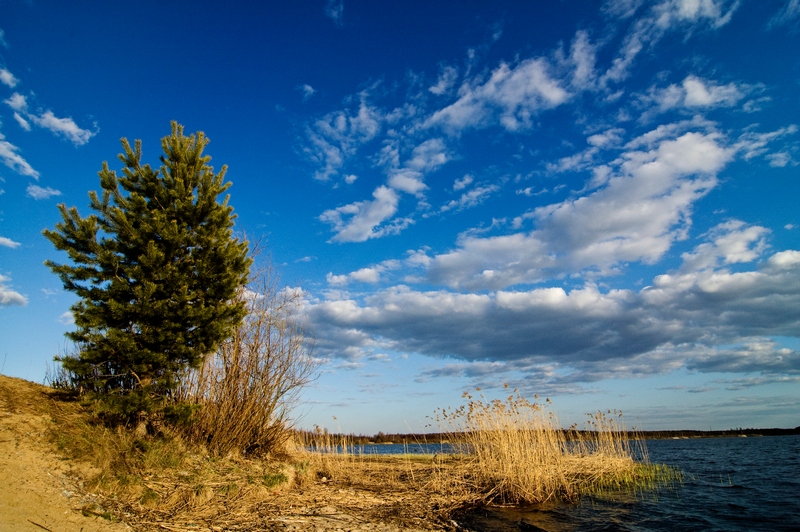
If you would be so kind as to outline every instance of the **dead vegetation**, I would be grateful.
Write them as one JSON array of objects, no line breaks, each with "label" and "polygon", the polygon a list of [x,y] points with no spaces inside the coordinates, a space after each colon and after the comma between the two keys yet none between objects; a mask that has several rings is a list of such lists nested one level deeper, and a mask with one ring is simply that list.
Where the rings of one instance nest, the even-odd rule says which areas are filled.
[{"label": "dead vegetation", "polygon": [[[379,456],[359,453],[357,448],[332,436],[312,453],[301,440],[288,440],[282,451],[254,456],[236,452],[222,455],[188,439],[180,431],[165,426],[159,433],[138,435],[132,430],[107,427],[93,419],[89,410],[76,401],[66,400],[53,390],[25,382],[36,393],[14,400],[51,417],[49,436],[58,454],[79,466],[81,489],[87,502],[80,508],[85,514],[121,520],[137,530],[351,530],[355,531],[456,530],[452,520],[461,510],[491,503],[529,502],[540,496],[539,485],[548,469],[546,456],[523,455],[519,447],[504,441],[503,431],[484,430],[484,443],[464,432],[456,434],[465,444],[462,454]],[[549,499],[564,499],[601,489],[642,489],[664,480],[664,470],[609,453],[609,448],[626,449],[629,444],[619,440],[614,424],[605,423],[590,437],[579,441],[544,432],[538,438],[555,438],[560,449],[574,450],[555,459],[561,470],[557,476],[574,483],[574,491],[557,490]],[[535,467],[538,459],[538,477],[512,477],[515,468],[521,471]],[[483,405],[487,413],[500,406],[472,401],[473,414]],[[531,444],[530,427],[516,432]],[[469,406],[447,413],[455,421]],[[530,413],[550,419],[549,413],[534,409]]]}]

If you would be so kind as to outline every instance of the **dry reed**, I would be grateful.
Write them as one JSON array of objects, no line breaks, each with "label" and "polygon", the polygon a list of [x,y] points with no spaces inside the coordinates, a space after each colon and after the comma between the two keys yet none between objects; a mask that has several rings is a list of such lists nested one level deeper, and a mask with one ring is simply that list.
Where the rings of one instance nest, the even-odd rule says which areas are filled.
[{"label": "dry reed", "polygon": [[[581,495],[608,489],[640,488],[659,479],[666,471],[648,464],[644,448],[633,449],[621,421],[621,413],[615,411],[617,417],[599,412],[590,416],[588,430],[580,431],[573,427],[563,431],[548,399],[543,402],[530,402],[515,392],[504,401],[477,398],[465,393],[468,403],[458,408],[439,410],[436,420],[448,428],[454,441],[460,441],[465,456],[462,462],[441,472],[434,489],[452,492],[454,496],[485,502],[520,503],[538,503],[556,499],[568,501],[577,500]],[[642,461],[636,462],[637,454]]]}]

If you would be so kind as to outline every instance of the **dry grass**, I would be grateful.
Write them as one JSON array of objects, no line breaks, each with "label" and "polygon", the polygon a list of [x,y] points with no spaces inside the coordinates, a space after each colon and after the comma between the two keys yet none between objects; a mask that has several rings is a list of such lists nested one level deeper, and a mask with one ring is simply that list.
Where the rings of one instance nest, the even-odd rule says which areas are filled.
[{"label": "dry grass", "polygon": [[556,500],[570,501],[601,490],[641,489],[661,483],[673,472],[633,459],[644,452],[626,439],[619,416],[593,414],[586,431],[562,430],[548,403],[531,403],[513,394],[505,401],[470,400],[463,408],[439,411],[440,422],[451,428],[451,441],[462,445],[460,454],[382,456],[365,454],[345,438],[324,434],[314,435],[315,447],[311,451],[307,441],[288,440],[283,451],[257,457],[234,453],[222,456],[166,427],[158,434],[136,436],[134,431],[94,424],[77,403],[63,403],[53,410],[53,437],[63,454],[95,466],[86,475],[85,490],[97,494],[103,505],[90,511],[109,512],[142,530],[164,529],[164,524],[198,530],[264,530],[288,519],[311,526],[312,515],[321,508],[339,509],[322,527],[348,519],[369,530],[369,523],[396,523],[397,529],[407,526],[421,530],[446,529],[455,510],[491,503],[531,503]]},{"label": "dry grass", "polygon": [[513,393],[505,401],[477,399],[465,394],[469,402],[460,408],[440,410],[436,419],[449,430],[451,440],[460,452],[453,454],[387,456],[362,454],[346,437],[317,433],[304,446],[309,469],[322,481],[372,489],[406,491],[409,502],[423,500],[429,512],[442,518],[461,508],[493,503],[512,504],[532,504],[553,501],[575,501],[584,495],[620,490],[643,491],[675,479],[678,472],[648,462],[646,449],[640,440],[629,440],[619,412],[596,413],[590,416],[585,430],[562,429],[548,400],[533,403]]},{"label": "dry grass", "polygon": [[232,452],[254,455],[282,452],[291,434],[289,414],[302,388],[312,380],[318,364],[311,356],[313,344],[298,317],[301,295],[296,291],[281,288],[271,268],[267,267],[239,296],[247,306],[248,314],[243,322],[215,353],[207,357],[199,370],[191,370],[182,383],[177,395],[178,402],[193,405],[196,409],[184,431],[190,440],[203,445],[217,455],[224,456]]},{"label": "dry grass", "polygon": [[140,525],[143,529],[163,523],[208,522],[223,526],[227,523],[249,523],[257,515],[252,509],[264,505],[265,501],[294,487],[300,475],[297,466],[290,461],[251,459],[232,454],[224,458],[216,457],[201,447],[186,441],[180,433],[167,430],[159,434],[138,436],[132,431],[120,427],[113,429],[92,422],[77,404],[63,405],[53,412],[54,423],[52,437],[62,455],[77,462],[92,465],[84,470],[84,489],[99,496],[103,504],[103,509],[133,525]]},{"label": "dry grass", "polygon": [[453,410],[440,410],[436,419],[451,430],[453,439],[462,442],[465,458],[448,470],[442,470],[435,491],[451,492],[453,497],[469,500],[518,504],[544,502],[553,500],[574,501],[582,495],[613,489],[647,489],[673,474],[665,468],[649,464],[643,443],[637,440],[638,449],[633,448],[618,412],[598,413],[591,416],[586,430],[580,431],[573,427],[566,431],[562,430],[548,398],[544,403],[529,402],[514,391],[505,401],[477,399],[465,393],[468,404]]}]

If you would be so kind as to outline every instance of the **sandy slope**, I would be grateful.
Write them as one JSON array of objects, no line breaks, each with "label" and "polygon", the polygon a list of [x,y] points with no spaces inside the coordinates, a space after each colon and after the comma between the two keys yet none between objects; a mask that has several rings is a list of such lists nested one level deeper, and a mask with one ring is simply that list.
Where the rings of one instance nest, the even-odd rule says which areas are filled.
[{"label": "sandy slope", "polygon": [[132,530],[124,524],[112,523],[105,519],[92,515],[93,501],[90,495],[80,495],[77,474],[70,465],[55,455],[46,436],[47,427],[51,420],[46,411],[48,400],[42,387],[22,380],[0,376],[0,493],[0,531],[33,531],[72,532],[115,531]]},{"label": "sandy slope", "polygon": [[185,523],[177,515],[168,521],[149,522],[141,517],[131,516],[130,525],[110,521],[98,516],[103,510],[93,495],[82,488],[81,476],[86,477],[92,466],[63,459],[56,454],[55,445],[48,436],[48,428],[53,422],[51,417],[62,404],[52,399],[53,391],[43,386],[22,380],[0,375],[0,531],[105,532],[132,530],[217,531],[231,528],[236,530],[348,532],[423,532],[447,529],[414,511],[415,506],[405,493],[382,493],[315,483],[302,488],[289,490],[264,500],[257,508],[240,508],[252,513],[247,520],[235,519],[236,509],[229,515]]}]

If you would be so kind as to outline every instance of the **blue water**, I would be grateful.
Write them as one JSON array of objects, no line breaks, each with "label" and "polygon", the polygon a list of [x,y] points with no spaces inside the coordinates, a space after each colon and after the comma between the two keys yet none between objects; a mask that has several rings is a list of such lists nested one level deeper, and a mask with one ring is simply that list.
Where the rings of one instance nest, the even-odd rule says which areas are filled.
[{"label": "blue water", "polygon": [[[630,531],[800,531],[800,436],[653,440],[646,442],[650,461],[677,467],[685,474],[682,482],[643,494],[622,493],[599,497],[586,498],[577,505],[556,504],[518,509],[488,508],[465,518],[464,525],[471,530],[541,530],[556,532],[575,530]],[[378,454],[408,452],[443,452],[439,445],[377,445],[365,446],[363,451]]]}]

